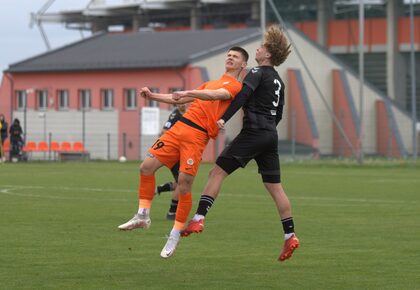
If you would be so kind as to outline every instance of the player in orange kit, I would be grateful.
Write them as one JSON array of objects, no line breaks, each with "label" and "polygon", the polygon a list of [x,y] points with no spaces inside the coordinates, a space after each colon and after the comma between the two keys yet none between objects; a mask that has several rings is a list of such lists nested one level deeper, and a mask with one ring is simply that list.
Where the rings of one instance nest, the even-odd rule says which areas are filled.
[{"label": "player in orange kit", "polygon": [[150,148],[147,156],[140,166],[139,208],[133,218],[118,227],[121,230],[131,230],[137,228],[147,228],[151,225],[150,210],[155,191],[155,173],[160,167],[165,166],[171,169],[179,160],[180,164],[177,190],[179,194],[179,200],[174,225],[171,231],[167,242],[161,252],[161,257],[167,258],[173,255],[180,239],[180,234],[186,222],[192,206],[192,185],[200,164],[203,152],[210,138],[216,139],[219,129],[217,122],[224,113],[237,93],[241,90],[242,86],[238,79],[240,72],[247,66],[248,54],[242,47],[232,47],[228,51],[225,63],[225,72],[220,79],[205,83],[195,90],[176,92],[172,94],[165,94],[153,93],[146,87],[141,90],[141,95],[146,98],[172,104],[192,102],[185,114],[175,125],[161,136]]}]

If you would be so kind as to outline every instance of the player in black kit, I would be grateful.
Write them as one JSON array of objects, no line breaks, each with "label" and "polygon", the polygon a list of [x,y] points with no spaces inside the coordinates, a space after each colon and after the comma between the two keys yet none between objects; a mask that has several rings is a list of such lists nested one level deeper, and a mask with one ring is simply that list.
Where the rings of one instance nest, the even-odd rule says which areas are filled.
[{"label": "player in black kit", "polygon": [[[174,191],[177,184],[178,177],[179,173],[179,161],[171,168],[171,172],[174,178],[174,182],[169,182],[156,186],[156,194],[159,195],[163,192],[172,191],[172,196],[171,200],[170,207],[165,217],[169,220],[174,220],[178,204],[178,197]],[[162,129],[162,134],[171,128],[182,116],[185,112],[186,108],[186,104],[178,104],[172,112],[164,125]]]},{"label": "player in black kit", "polygon": [[279,65],[285,61],[290,52],[290,45],[282,30],[275,26],[271,26],[264,35],[264,42],[256,51],[256,59],[258,66],[250,70],[243,82],[243,88],[222,117],[218,122],[219,127],[223,128],[225,123],[242,107],[244,111],[243,126],[242,130],[217,159],[215,167],[210,172],[208,181],[201,196],[196,214],[181,234],[185,236],[203,231],[204,227],[204,218],[218,194],[225,178],[240,167],[245,167],[250,160],[254,159],[257,163],[264,185],[271,195],[277,207],[284,230],[284,246],[278,260],[283,261],[291,257],[295,249],[299,247],[299,241],[294,232],[294,226],[290,203],[282,187],[280,177],[280,169],[278,151],[278,139],[276,127],[282,117],[284,102],[284,84],[274,67]]}]

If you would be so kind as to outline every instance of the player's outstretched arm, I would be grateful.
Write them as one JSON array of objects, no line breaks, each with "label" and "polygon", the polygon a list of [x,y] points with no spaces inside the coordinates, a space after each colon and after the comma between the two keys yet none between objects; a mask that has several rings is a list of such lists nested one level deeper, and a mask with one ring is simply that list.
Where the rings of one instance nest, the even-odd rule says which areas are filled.
[{"label": "player's outstretched arm", "polygon": [[[236,96],[235,98],[229,106],[224,114],[221,118],[218,123],[219,128],[223,128],[224,127],[224,123],[228,121],[245,103],[250,97],[252,95],[253,91],[248,85],[244,84],[241,90]],[[219,123],[220,120],[224,122]]]},{"label": "player's outstretched arm", "polygon": [[180,91],[174,92],[174,96],[178,97],[181,100],[185,98],[190,98],[213,101],[214,100],[228,100],[232,98],[232,97],[229,92],[225,89],[223,88],[219,88],[221,89],[211,90],[194,90]]},{"label": "player's outstretched arm", "polygon": [[192,99],[185,98],[183,99],[174,99],[173,94],[169,94],[155,93],[150,91],[149,88],[145,87],[140,90],[140,94],[142,97],[160,102],[171,104],[184,104],[192,101]]}]

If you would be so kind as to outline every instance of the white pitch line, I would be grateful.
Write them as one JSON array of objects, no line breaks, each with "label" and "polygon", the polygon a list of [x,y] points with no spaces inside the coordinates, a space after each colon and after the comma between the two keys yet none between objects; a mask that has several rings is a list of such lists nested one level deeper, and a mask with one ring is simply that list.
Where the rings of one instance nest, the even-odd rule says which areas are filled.
[{"label": "white pitch line", "polygon": [[[116,193],[123,192],[129,193],[134,192],[133,190],[115,189],[90,188],[70,187],[62,187],[30,185],[23,186],[7,185],[2,185],[6,188],[0,189],[0,194],[25,197],[45,198],[61,200],[85,200],[96,201],[100,200],[113,201],[119,201],[123,202],[127,201],[131,201],[131,199],[121,199],[97,198],[66,196],[47,195],[15,192],[16,190],[23,189],[47,189],[71,191],[75,191],[108,192],[112,192]],[[398,200],[368,199],[360,198],[335,198],[311,196],[289,196],[290,199],[307,200],[326,202],[366,203],[373,204],[406,204],[409,202]],[[248,199],[268,199],[268,197],[262,190],[261,194],[248,195],[237,193],[220,193],[220,196],[235,197],[244,197]],[[417,201],[410,201],[409,204],[417,204]]]},{"label": "white pitch line", "polygon": [[[9,188],[6,188],[0,189],[0,194],[8,195],[12,196],[27,197],[41,198],[61,200],[75,200],[98,201],[102,200],[111,201],[116,201],[121,202],[132,201],[128,199],[120,199],[100,198],[101,199],[96,198],[82,197],[67,196],[59,195],[61,196],[49,195],[44,195],[28,193],[22,193],[16,192],[16,190],[23,189],[44,189],[48,188],[52,189],[50,187],[32,186],[9,186]],[[66,188],[66,190],[70,190],[70,188]],[[78,191],[81,188],[77,188]]]},{"label": "white pitch line", "polygon": [[50,189],[68,191],[82,191],[103,192],[135,192],[135,190],[119,189],[108,189],[98,188],[78,187],[72,187],[52,186],[44,186],[30,185],[26,186],[6,185],[2,185],[2,187],[12,188],[19,189]]}]

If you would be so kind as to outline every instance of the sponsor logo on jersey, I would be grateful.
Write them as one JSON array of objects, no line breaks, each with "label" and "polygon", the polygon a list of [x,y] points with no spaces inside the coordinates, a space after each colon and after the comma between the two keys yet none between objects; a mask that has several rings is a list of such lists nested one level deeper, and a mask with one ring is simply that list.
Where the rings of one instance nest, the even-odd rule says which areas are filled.
[{"label": "sponsor logo on jersey", "polygon": [[231,82],[227,81],[222,83],[224,84],[223,85],[229,84]]},{"label": "sponsor logo on jersey", "polygon": [[191,158],[187,160],[187,164],[189,165],[193,165],[194,164],[194,160]]},{"label": "sponsor logo on jersey", "polygon": [[258,69],[260,68],[256,67],[251,69],[251,73],[256,73],[260,70]]}]

